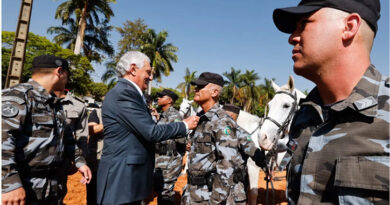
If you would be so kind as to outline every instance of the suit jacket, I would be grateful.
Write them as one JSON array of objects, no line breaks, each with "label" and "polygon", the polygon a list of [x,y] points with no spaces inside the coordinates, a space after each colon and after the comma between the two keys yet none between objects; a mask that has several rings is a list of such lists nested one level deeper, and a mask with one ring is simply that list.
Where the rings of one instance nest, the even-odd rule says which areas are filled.
[{"label": "suit jacket", "polygon": [[104,127],[104,143],[103,152],[99,166],[97,176],[97,202],[100,204],[119,204],[142,200],[152,193],[152,183],[154,164],[154,143],[186,134],[186,128],[184,122],[179,122],[162,125],[158,125],[153,121],[148,108],[140,94],[132,83],[125,79],[119,79],[117,84],[105,97],[102,109],[102,115]]}]

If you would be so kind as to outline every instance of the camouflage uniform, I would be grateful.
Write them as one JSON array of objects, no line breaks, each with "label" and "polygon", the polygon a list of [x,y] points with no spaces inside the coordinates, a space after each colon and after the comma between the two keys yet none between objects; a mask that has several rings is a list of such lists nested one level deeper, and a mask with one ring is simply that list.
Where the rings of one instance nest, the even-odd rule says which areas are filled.
[{"label": "camouflage uniform", "polygon": [[338,103],[332,104],[327,109],[322,103],[316,87],[301,104],[301,108],[296,115],[291,128],[291,136],[297,143],[297,148],[294,153],[288,169],[288,199],[290,204],[389,204],[389,127],[389,78],[382,76],[371,64],[348,98]]},{"label": "camouflage uniform", "polygon": [[68,149],[66,151],[68,157],[66,159],[61,168],[62,175],[64,178],[59,182],[63,184],[64,190],[61,196],[64,198],[67,192],[66,186],[67,182],[67,175],[76,173],[76,170],[72,165],[73,160],[78,161],[77,162],[74,167],[78,168],[86,164],[85,158],[87,153],[88,130],[87,121],[87,111],[83,100],[75,96],[71,92],[67,92],[65,97],[59,100],[63,108],[66,118],[66,124],[64,134],[70,141],[66,143],[73,144],[72,146],[67,146]]},{"label": "camouflage uniform", "polygon": [[[185,136],[182,138],[176,139],[172,139],[160,142],[155,145],[156,150],[155,159],[155,188],[158,193],[158,199],[160,205],[169,201],[174,202],[174,197],[175,193],[173,189],[179,175],[180,175],[182,168],[182,162],[183,156],[185,152]],[[182,121],[182,119],[177,110],[171,106],[160,115],[160,119],[158,120],[158,124],[166,124],[168,123]],[[164,202],[160,201],[163,200]]]},{"label": "camouflage uniform", "polygon": [[79,168],[87,163],[84,160],[88,151],[87,143],[88,139],[88,117],[86,108],[84,104],[84,101],[67,91],[66,97],[61,99],[60,100],[64,110],[66,117],[66,122],[67,124],[65,130],[65,135],[69,135],[73,137],[76,141],[76,145],[75,155],[76,159],[79,163],[75,167]]},{"label": "camouflage uniform", "polygon": [[26,204],[46,203],[53,204],[61,204],[62,201],[57,194],[64,188],[58,182],[59,177],[58,170],[65,157],[64,150],[68,146],[64,135],[65,115],[57,98],[47,92],[43,87],[33,80],[30,80],[26,83],[20,84],[2,91],[2,193],[6,193],[22,187],[26,190]]},{"label": "camouflage uniform", "polygon": [[234,176],[236,171],[244,161],[241,156],[238,150],[239,144],[239,140],[236,134],[236,122],[216,103],[208,112],[201,116],[198,126],[195,131],[193,137],[191,137],[192,142],[191,149],[189,156],[188,181],[182,199],[182,204],[219,204],[223,203],[230,204],[246,204],[246,196],[241,194],[236,194],[244,190],[244,184],[240,181],[236,181]]}]

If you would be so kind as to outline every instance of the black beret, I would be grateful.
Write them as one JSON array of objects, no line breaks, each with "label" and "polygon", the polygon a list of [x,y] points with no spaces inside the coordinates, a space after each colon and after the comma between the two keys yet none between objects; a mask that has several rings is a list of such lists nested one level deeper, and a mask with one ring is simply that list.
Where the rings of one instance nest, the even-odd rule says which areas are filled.
[{"label": "black beret", "polygon": [[53,55],[42,55],[34,58],[32,64],[32,68],[56,68],[61,67],[64,69],[69,70],[69,66],[68,62],[64,59]]},{"label": "black beret", "polygon": [[230,104],[225,104],[224,106],[223,104],[223,109],[227,111],[234,112],[232,113],[239,114],[240,112],[240,108],[237,106]]},{"label": "black beret", "polygon": [[218,74],[209,72],[204,72],[202,73],[201,73],[198,79],[191,81],[191,84],[194,85],[206,86],[209,83],[211,83],[219,85],[222,87],[223,87],[225,82],[224,81],[222,76]]},{"label": "black beret", "polygon": [[176,95],[173,91],[166,89],[165,89],[162,91],[157,93],[157,96],[161,97],[165,96],[169,96],[174,102],[178,99],[178,95]]},{"label": "black beret", "polygon": [[379,0],[303,0],[295,7],[291,7],[275,9],[273,13],[273,19],[276,26],[280,31],[287,33],[293,33],[296,27],[296,22],[300,16],[313,12],[325,7],[337,9],[350,13],[358,13],[368,24],[376,34],[377,28],[377,22],[380,17],[380,4]]}]

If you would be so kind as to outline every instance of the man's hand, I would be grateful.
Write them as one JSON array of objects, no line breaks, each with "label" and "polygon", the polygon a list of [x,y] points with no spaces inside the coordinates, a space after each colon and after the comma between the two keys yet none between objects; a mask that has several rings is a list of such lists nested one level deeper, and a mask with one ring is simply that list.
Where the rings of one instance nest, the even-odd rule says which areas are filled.
[{"label": "man's hand", "polygon": [[26,196],[25,191],[23,187],[21,187],[19,188],[14,190],[7,193],[2,194],[2,205],[24,205],[25,203],[25,198]]},{"label": "man's hand", "polygon": [[78,170],[83,176],[83,178],[79,181],[83,184],[89,184],[91,180],[92,176],[92,174],[90,168],[86,165],[81,166]]},{"label": "man's hand", "polygon": [[190,130],[193,129],[195,129],[196,128],[199,121],[199,117],[197,116],[191,116],[187,118],[182,121],[185,122]]}]

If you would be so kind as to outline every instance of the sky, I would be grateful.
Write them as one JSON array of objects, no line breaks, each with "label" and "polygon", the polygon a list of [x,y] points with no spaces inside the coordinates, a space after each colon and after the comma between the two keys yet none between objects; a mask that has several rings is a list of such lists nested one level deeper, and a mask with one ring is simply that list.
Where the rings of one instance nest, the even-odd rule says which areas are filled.
[{"label": "sky", "polygon": [[[263,83],[265,78],[276,78],[275,82],[280,85],[286,84],[290,74],[294,77],[296,88],[309,91],[315,86],[312,82],[294,74],[292,66],[291,52],[292,46],[288,44],[287,40],[289,36],[277,30],[272,19],[272,13],[275,8],[294,6],[298,4],[299,0],[184,0],[118,0],[112,7],[115,15],[109,23],[113,26],[122,26],[126,20],[134,21],[139,18],[143,19],[145,24],[157,32],[166,30],[169,34],[166,42],[171,43],[179,49],[177,53],[178,62],[173,64],[174,70],[169,77],[162,77],[162,83],[153,82],[153,86],[175,88],[179,83],[184,81],[185,70],[187,66],[191,71],[197,71],[198,75],[203,72],[213,72],[221,74],[227,71],[232,67],[243,70],[255,70],[261,79],[257,83]],[[371,55],[372,62],[382,74],[389,75],[389,0],[381,0],[381,17],[378,23],[379,28]],[[30,32],[46,37],[52,41],[53,36],[46,33],[48,27],[61,25],[61,21],[54,19],[56,8],[65,0],[34,0],[30,28]],[[2,0],[2,31],[15,31],[20,7],[21,0]],[[95,71],[91,75],[95,82],[101,82],[100,78],[106,69],[104,64],[93,64]],[[117,43],[121,37],[118,32],[112,31],[109,39],[117,52]]]}]

